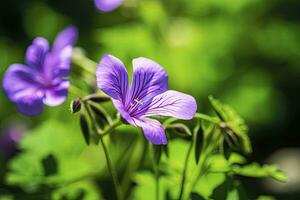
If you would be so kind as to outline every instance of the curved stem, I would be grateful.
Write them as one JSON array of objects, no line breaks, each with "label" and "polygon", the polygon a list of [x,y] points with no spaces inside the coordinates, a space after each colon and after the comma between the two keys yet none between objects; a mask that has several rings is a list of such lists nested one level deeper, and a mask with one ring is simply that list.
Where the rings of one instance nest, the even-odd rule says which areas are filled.
[{"label": "curved stem", "polygon": [[189,147],[186,158],[185,157],[184,168],[182,174],[182,178],[180,192],[178,199],[180,199],[178,200],[182,199],[184,193],[184,189],[186,180],[186,174],[188,166],[188,163],[192,149],[194,145],[194,141],[193,139]]},{"label": "curved stem", "polygon": [[218,118],[213,117],[200,113],[196,113],[195,116],[195,118],[197,118],[211,123],[219,125],[220,121]]},{"label": "curved stem", "polygon": [[86,57],[83,52],[79,48],[75,48],[73,52],[72,58],[72,62],[80,67],[85,71],[93,75],[94,77],[96,71],[97,63]]},{"label": "curved stem", "polygon": [[[152,157],[152,162],[153,168],[155,175],[156,184],[155,186],[156,200],[159,200],[160,193],[159,186],[159,175],[160,177],[159,170],[159,160],[156,160],[155,157],[155,152],[154,147],[155,147],[153,144],[152,148],[153,152]],[[152,149],[150,148],[151,146],[149,146],[149,149],[150,151]],[[151,152],[149,151],[149,152],[151,156]]]},{"label": "curved stem", "polygon": [[113,165],[112,159],[111,158],[107,147],[104,141],[103,137],[107,134],[111,132],[118,126],[121,124],[121,121],[119,117],[118,117],[116,121],[115,121],[106,129],[102,133],[98,126],[93,112],[90,110],[89,106],[85,101],[83,104],[92,122],[94,129],[100,137],[99,140],[103,149],[105,156],[107,164],[108,169],[112,178],[116,194],[118,200],[122,200],[124,199],[121,187],[118,179],[116,170]]},{"label": "curved stem", "polygon": [[77,87],[73,85],[70,85],[69,89],[69,93],[70,93],[78,97],[79,97],[83,96],[85,92],[80,89]]},{"label": "curved stem", "polygon": [[159,192],[160,194],[159,187],[159,176],[160,176],[158,167],[158,163],[155,162],[154,166],[155,165],[154,169],[155,167],[155,171],[156,185],[156,200],[159,200]]},{"label": "curved stem", "polygon": [[121,122],[119,115],[116,120],[112,121],[112,124],[111,122],[110,126],[103,130],[102,134],[101,132],[102,137],[110,133],[116,128],[122,124],[122,120]]},{"label": "curved stem", "polygon": [[111,159],[109,153],[108,149],[103,139],[103,136],[100,137],[100,142],[104,151],[106,159],[108,169],[110,173],[113,180],[114,186],[116,191],[117,199],[119,200],[123,200],[123,196],[119,181],[117,175],[117,173],[114,167]]}]

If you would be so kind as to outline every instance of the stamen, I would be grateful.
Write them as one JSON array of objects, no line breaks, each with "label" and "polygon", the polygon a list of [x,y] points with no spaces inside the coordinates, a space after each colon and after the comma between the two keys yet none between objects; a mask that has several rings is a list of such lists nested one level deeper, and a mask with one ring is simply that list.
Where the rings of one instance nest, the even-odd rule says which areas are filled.
[{"label": "stamen", "polygon": [[139,106],[143,105],[143,101],[138,98],[134,99],[133,101],[130,105],[129,109],[129,113],[130,113],[135,110],[140,110]]}]

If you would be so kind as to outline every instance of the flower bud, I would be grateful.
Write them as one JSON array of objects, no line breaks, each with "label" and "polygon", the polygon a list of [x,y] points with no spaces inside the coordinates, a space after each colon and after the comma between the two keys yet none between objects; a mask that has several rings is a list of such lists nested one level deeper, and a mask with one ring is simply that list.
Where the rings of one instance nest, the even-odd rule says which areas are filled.
[{"label": "flower bud", "polygon": [[70,106],[71,112],[71,113],[75,113],[80,111],[81,109],[81,101],[78,97],[78,99],[76,99],[72,101]]}]

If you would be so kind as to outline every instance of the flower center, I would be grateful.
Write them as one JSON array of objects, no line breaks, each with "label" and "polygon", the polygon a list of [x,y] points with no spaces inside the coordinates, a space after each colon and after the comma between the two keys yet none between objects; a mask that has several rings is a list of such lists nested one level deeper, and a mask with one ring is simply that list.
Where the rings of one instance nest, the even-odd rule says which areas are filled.
[{"label": "flower center", "polygon": [[128,109],[128,113],[131,115],[135,112],[139,110],[140,110],[143,105],[143,101],[138,98],[135,99],[131,102],[129,107]]}]

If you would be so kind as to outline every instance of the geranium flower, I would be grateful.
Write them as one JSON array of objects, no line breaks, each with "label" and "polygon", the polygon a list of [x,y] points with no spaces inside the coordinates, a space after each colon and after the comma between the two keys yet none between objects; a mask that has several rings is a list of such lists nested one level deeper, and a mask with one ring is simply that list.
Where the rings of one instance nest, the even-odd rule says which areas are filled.
[{"label": "geranium flower", "polygon": [[122,4],[124,0],[94,0],[95,4],[97,8],[98,9],[103,12],[110,12],[114,10]]},{"label": "geranium flower", "polygon": [[55,40],[51,51],[50,51],[48,42],[45,38],[39,37],[35,38],[32,43],[27,49],[25,58],[26,64],[11,64],[3,78],[3,88],[9,99],[16,104],[18,111],[28,116],[37,115],[43,111],[43,104],[50,106],[56,106],[64,102],[67,97],[69,84],[69,80],[67,78],[69,74],[70,70],[71,59],[73,46],[77,38],[77,30],[73,27],[69,27],[59,33]]},{"label": "geranium flower", "polygon": [[133,60],[133,74],[132,87],[129,86],[127,70],[122,62],[116,57],[109,55],[104,55],[100,62],[96,72],[97,80],[97,86],[104,92],[111,97],[114,105],[123,118],[130,124],[142,128],[146,138],[154,144],[166,144],[167,140],[164,129],[161,123],[157,120],[150,118],[152,116],[168,116],[186,120],[191,119],[194,117],[197,107],[195,99],[191,96],[183,93],[171,90],[168,90],[168,76],[164,69],[157,63],[149,59],[141,57]]}]

